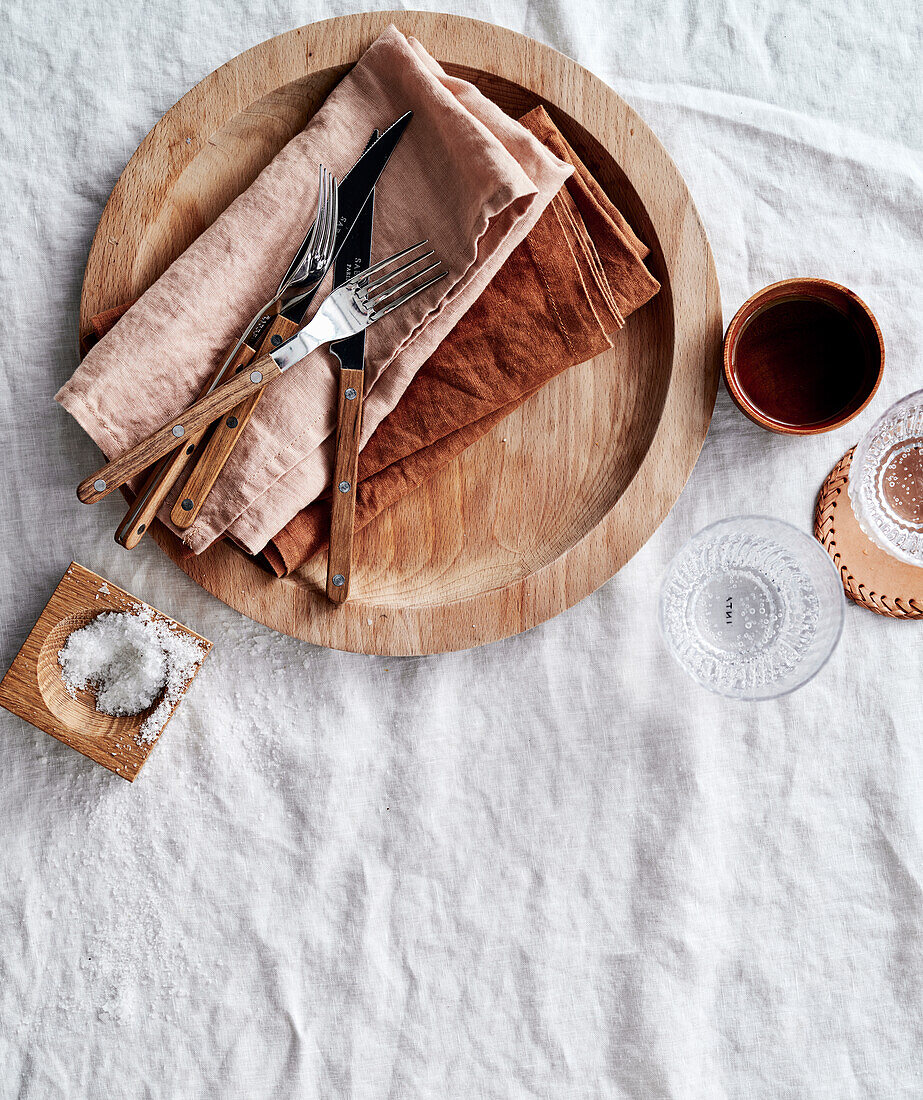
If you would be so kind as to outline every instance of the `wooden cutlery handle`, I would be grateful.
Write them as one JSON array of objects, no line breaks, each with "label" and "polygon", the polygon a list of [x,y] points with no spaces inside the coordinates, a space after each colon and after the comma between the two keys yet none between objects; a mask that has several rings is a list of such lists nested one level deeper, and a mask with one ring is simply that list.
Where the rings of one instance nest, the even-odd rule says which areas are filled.
[{"label": "wooden cutlery handle", "polygon": [[165,424],[150,436],[81,482],[77,491],[78,498],[84,503],[95,503],[145,469],[162,456],[176,448],[177,444],[202,432],[217,418],[281,374],[279,367],[269,355],[251,362],[248,368],[217,387],[213,392],[200,399],[179,415]]},{"label": "wooden cutlery handle", "polygon": [[[205,429],[188,437],[185,444],[160,460],[152,469],[116,531],[115,540],[125,548],[132,549],[140,542],[170,491],[190,462],[205,434]],[[253,359],[256,352],[243,342],[225,368],[224,362],[217,368],[201,396],[205,395],[224,375],[230,377]]]},{"label": "wooden cutlery handle", "polygon": [[331,522],[326,589],[328,597],[335,603],[343,603],[348,597],[351,571],[356,497],[356,482],[363,403],[364,372],[360,370],[340,369],[336,447],[331,503]]},{"label": "wooden cutlery handle", "polygon": [[[200,454],[172,510],[171,519],[181,529],[188,528],[195,520],[201,508],[262,396],[261,388],[249,396],[216,424],[208,443]],[[294,335],[300,326],[278,314],[264,332],[257,352],[250,352],[251,356],[268,352]],[[242,371],[245,361],[235,367],[236,372]]]},{"label": "wooden cutlery handle", "polygon": [[115,541],[127,549],[132,549],[138,545],[175,481],[188,461],[187,450],[194,451],[201,437],[198,433],[189,439],[187,445],[164,457],[152,468],[115,533]]}]

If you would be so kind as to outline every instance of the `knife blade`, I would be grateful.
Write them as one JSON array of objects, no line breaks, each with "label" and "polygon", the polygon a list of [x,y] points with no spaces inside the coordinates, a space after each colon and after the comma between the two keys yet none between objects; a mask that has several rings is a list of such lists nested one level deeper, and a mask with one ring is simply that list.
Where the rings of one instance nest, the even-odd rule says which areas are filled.
[{"label": "knife blade", "polygon": [[[364,329],[354,335],[330,344],[329,349],[339,362],[338,413],[331,509],[331,524],[328,548],[327,595],[337,605],[348,598],[351,571],[356,495],[357,468],[363,404],[366,331]],[[373,190],[335,262],[334,283],[336,288],[370,266],[375,195]]]},{"label": "knife blade", "polygon": [[[413,116],[413,111],[408,111],[391,125],[360,160],[338,187],[338,208],[339,212],[333,256],[334,265],[353,227],[359,218],[372,195],[379,178],[387,163]],[[287,303],[280,312],[290,320],[301,324],[319,287],[303,298],[298,294],[297,287],[289,287],[281,296]]]},{"label": "knife blade", "polygon": [[[334,264],[334,288],[339,287],[354,275],[370,266],[375,195],[373,190]],[[341,368],[364,370],[366,329],[356,335],[331,343],[329,349],[339,361]]]},{"label": "knife blade", "polygon": [[[378,129],[374,129],[361,155],[339,183],[337,190],[339,212],[333,257],[335,260],[337,243],[341,241],[340,230],[343,223],[356,213],[354,208],[363,189],[356,179],[356,173],[367,171],[370,175],[380,163],[375,180],[379,176],[410,119],[413,112],[408,112],[390,127],[386,135],[403,123],[391,145],[382,146],[378,144],[384,137]],[[264,311],[256,315],[229,355],[222,369],[226,370],[237,353],[245,345],[255,352],[259,348],[262,336],[273,318],[272,306],[290,286],[293,274],[304,259],[314,228],[312,224],[280,283],[274,299],[263,307]],[[381,154],[387,154],[382,162]]]},{"label": "knife blade", "polygon": [[[258,391],[216,424],[209,442],[198,458],[171,513],[171,520],[182,530],[192,525],[262,395]],[[367,150],[338,187],[338,217],[332,260],[334,264],[373,191],[377,181],[412,117],[412,112],[407,112],[392,124]],[[299,293],[297,286],[288,287],[272,312],[262,319],[245,341],[255,356],[271,349],[290,337],[302,323],[321,284],[317,284],[309,293]],[[250,359],[235,364],[235,373],[239,373]]]}]

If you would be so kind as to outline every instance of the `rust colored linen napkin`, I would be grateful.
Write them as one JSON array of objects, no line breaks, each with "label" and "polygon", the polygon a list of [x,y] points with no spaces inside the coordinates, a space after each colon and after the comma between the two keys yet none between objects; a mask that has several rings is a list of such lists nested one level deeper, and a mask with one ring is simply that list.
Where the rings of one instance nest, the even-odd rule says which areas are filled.
[{"label": "rust colored linen napkin", "polygon": [[[373,326],[368,333],[363,443],[394,407],[420,367],[480,295],[513,250],[529,232],[573,169],[466,81],[448,76],[422,46],[391,26],[374,42],[307,125],[90,351],[57,398],[112,459],[191,403],[258,307],[270,297],[308,227],[316,205],[318,162],[342,176],[360,155],[373,128],[383,129],[409,109],[415,114],[377,186],[373,260],[427,237],[450,276]],[[337,363],[325,348],[292,367],[283,379],[269,387],[197,519],[182,538],[197,554],[225,533],[250,552],[256,552],[328,484],[330,465],[325,442],[335,428]],[[175,493],[159,513],[167,519]]]},{"label": "rust colored linen napkin", "polygon": [[[577,169],[477,301],[419,371],[392,413],[381,423],[359,456],[356,526],[357,530],[435,473],[494,426],[555,375],[612,347],[609,335],[622,327],[625,318],[655,295],[660,286],[642,262],[648,252],[541,107],[519,120],[550,150]],[[309,560],[327,542],[330,521],[328,500],[318,500],[298,513],[267,545],[261,557],[278,576],[285,576]]]}]

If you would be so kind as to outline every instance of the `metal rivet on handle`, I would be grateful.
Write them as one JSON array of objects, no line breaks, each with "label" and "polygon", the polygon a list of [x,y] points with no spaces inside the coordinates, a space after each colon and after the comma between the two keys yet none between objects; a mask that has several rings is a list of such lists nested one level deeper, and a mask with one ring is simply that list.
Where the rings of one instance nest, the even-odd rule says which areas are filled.
[{"label": "metal rivet on handle", "polygon": [[177,425],[172,428],[172,433],[174,437],[178,438],[182,437],[185,433],[185,428],[181,425]]},{"label": "metal rivet on handle", "polygon": [[332,577],[332,582],[335,587],[342,587],[345,583],[345,577],[341,574],[337,574]]},{"label": "metal rivet on handle", "polygon": [[350,489],[350,483],[345,480],[339,483],[338,488],[341,493],[348,493]]},{"label": "metal rivet on handle", "polygon": [[281,336],[277,334],[273,334],[271,338],[271,343],[274,347],[278,347],[282,344],[283,340]]},{"label": "metal rivet on handle", "polygon": [[226,419],[226,427],[233,429],[237,427],[239,423],[238,417],[231,416]]},{"label": "metal rivet on handle", "polygon": [[250,375],[250,379],[251,383],[256,384],[260,383],[263,379],[262,373],[258,371],[253,371]]},{"label": "metal rivet on handle", "polygon": [[106,488],[106,481],[102,479],[97,479],[94,483],[94,490],[97,492],[103,492]]},{"label": "metal rivet on handle", "polygon": [[350,387],[345,390],[344,396],[348,400],[354,400],[357,396],[357,392],[355,388]]},{"label": "metal rivet on handle", "polygon": [[190,511],[194,506],[193,500],[189,498],[185,498],[182,502],[181,506],[183,510]]}]

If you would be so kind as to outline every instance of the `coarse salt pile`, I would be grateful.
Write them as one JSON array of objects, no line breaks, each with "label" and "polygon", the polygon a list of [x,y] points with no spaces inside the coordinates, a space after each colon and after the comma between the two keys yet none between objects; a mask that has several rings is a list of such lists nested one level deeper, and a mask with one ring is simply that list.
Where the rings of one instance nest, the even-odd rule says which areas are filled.
[{"label": "coarse salt pile", "polygon": [[166,657],[157,637],[138,617],[126,612],[110,612],[102,614],[83,627],[72,632],[58,655],[65,685],[73,696],[77,688],[95,691],[97,711],[114,716],[135,715],[149,707],[163,689],[166,677]]},{"label": "coarse salt pile", "polygon": [[207,653],[206,647],[193,638],[172,628],[172,624],[161,618],[147,605],[135,604],[125,611],[104,613],[69,635],[58,656],[65,688],[74,698],[78,689],[94,691],[97,711],[114,716],[132,716],[146,710],[160,697],[158,705],[141,725],[135,740],[147,744],[155,739]]}]

